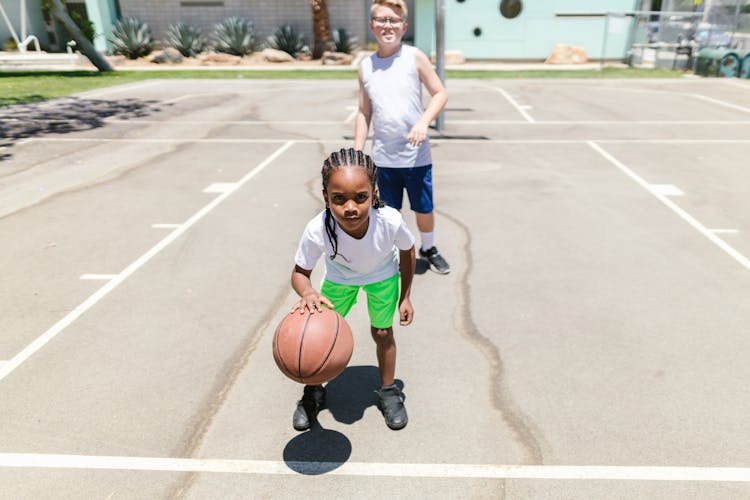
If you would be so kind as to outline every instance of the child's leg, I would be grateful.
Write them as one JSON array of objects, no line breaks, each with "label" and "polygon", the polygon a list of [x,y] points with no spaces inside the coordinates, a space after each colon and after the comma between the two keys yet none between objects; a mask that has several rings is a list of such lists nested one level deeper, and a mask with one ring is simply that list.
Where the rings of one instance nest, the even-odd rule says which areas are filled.
[{"label": "child's leg", "polygon": [[396,353],[396,345],[392,327],[386,329],[382,329],[371,326],[371,335],[376,344],[376,350],[381,380],[381,387],[393,385],[395,377]]}]

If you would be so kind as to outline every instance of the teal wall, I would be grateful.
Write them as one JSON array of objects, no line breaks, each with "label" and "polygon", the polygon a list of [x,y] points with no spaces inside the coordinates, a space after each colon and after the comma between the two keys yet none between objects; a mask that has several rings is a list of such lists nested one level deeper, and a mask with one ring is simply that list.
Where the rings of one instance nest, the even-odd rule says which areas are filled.
[{"label": "teal wall", "polygon": [[94,39],[94,45],[96,49],[103,52],[107,51],[109,43],[107,41],[112,31],[117,20],[117,12],[115,4],[115,0],[86,0],[86,9],[89,20],[94,24],[96,31],[96,35]]},{"label": "teal wall", "polygon": [[[604,13],[634,10],[638,0],[524,0],[521,14],[513,19],[505,19],[499,11],[500,0],[445,0],[445,50],[460,50],[467,59],[516,59],[529,60],[546,59],[554,45],[559,43],[584,47],[589,58],[601,59],[606,19]],[[435,51],[435,0],[415,0],[415,45],[428,54]],[[628,47],[631,18],[611,22],[604,57],[608,59],[623,58]],[[474,29],[481,30],[481,36],[475,36]],[[559,15],[580,14],[576,18]]]}]

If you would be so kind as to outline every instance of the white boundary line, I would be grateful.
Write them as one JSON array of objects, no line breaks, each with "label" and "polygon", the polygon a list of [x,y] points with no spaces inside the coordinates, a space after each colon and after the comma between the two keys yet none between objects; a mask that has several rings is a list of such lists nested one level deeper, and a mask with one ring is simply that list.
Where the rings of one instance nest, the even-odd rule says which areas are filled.
[{"label": "white boundary line", "polygon": [[717,99],[702,95],[693,93],[689,95],[695,98],[736,110],[741,111],[746,113],[750,113],[750,108],[743,107]]},{"label": "white boundary line", "polygon": [[204,217],[242,186],[255,176],[293,145],[296,141],[287,141],[273,153],[242,177],[233,188],[219,195],[189,218],[186,222],[175,229],[153,247],[130,264],[114,278],[109,281],[12,358],[5,364],[0,367],[0,380],[2,380],[55,337],[68,326],[96,304],[129,277],[180,236]]},{"label": "white boundary line", "polygon": [[652,481],[669,481],[692,482],[702,481],[723,482],[750,482],[750,468],[740,467],[683,467],[661,466],[573,466],[551,465],[496,465],[401,463],[323,462],[294,462],[230,459],[201,459],[45,454],[26,454],[0,453],[0,467],[29,468],[124,470],[282,475],[315,474],[374,477],[379,476],[427,478],[528,479],[585,480]]},{"label": "white boundary line", "polygon": [[493,89],[502,94],[519,113],[524,117],[527,122],[531,123],[535,123],[534,118],[525,110],[523,106],[519,105],[508,92],[503,89],[499,87],[488,87]]},{"label": "white boundary line", "polygon": [[[16,143],[16,145],[26,144],[34,142],[93,142],[108,143],[112,142],[131,143],[180,143],[233,144],[268,144],[285,143],[290,141],[296,144],[313,144],[331,142],[342,142],[338,137],[315,139],[234,139],[204,138],[99,138],[83,137],[79,138],[65,137],[41,137],[24,139]],[[445,139],[441,139],[438,134],[430,137],[430,142],[435,142],[455,144],[587,144],[594,141],[585,139]],[[595,139],[596,143],[624,144],[631,143],[660,144],[750,144],[750,139]]]},{"label": "white boundary line", "polygon": [[118,274],[84,274],[79,277],[80,280],[103,281],[111,280],[117,278]]},{"label": "white boundary line", "polygon": [[708,239],[732,257],[741,265],[747,269],[750,269],[750,261],[744,256],[693,217],[667,197],[656,190],[651,189],[651,185],[593,141],[588,141],[589,146],[655,197]]}]

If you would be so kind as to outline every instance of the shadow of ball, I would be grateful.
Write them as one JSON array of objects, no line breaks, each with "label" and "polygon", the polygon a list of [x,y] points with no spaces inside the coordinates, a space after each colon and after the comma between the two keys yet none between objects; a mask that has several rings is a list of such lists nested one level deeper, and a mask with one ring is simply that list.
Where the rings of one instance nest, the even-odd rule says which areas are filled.
[{"label": "shadow of ball", "polygon": [[346,436],[339,432],[322,428],[317,425],[309,431],[301,434],[291,440],[286,446],[283,453],[284,461],[291,470],[304,475],[318,475],[327,473],[339,467],[349,459],[352,450],[351,443]]}]

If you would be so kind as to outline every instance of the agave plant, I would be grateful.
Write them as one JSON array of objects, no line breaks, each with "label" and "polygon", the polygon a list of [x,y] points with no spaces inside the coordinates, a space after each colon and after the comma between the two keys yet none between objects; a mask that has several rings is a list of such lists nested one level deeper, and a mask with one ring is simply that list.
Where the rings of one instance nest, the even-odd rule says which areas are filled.
[{"label": "agave plant", "polygon": [[352,36],[343,28],[339,28],[333,32],[333,40],[336,52],[351,53],[358,49],[357,38]]},{"label": "agave plant", "polygon": [[295,57],[300,53],[309,50],[305,43],[304,37],[302,34],[298,34],[294,28],[290,25],[286,24],[279,27],[274,34],[267,38],[267,44],[272,48],[283,51]]},{"label": "agave plant", "polygon": [[233,16],[225,19],[215,26],[214,37],[215,43],[214,47],[216,51],[241,56],[251,53],[254,49],[255,43],[252,23],[249,20]]},{"label": "agave plant", "polygon": [[145,23],[135,18],[126,18],[117,22],[110,36],[110,41],[112,45],[114,54],[119,54],[124,55],[130,59],[135,59],[149,54],[152,50],[154,40],[153,40],[149,26]]},{"label": "agave plant", "polygon": [[170,26],[166,32],[165,39],[165,44],[177,50],[185,57],[192,57],[204,51],[206,47],[206,40],[201,31],[197,26],[179,22]]}]

